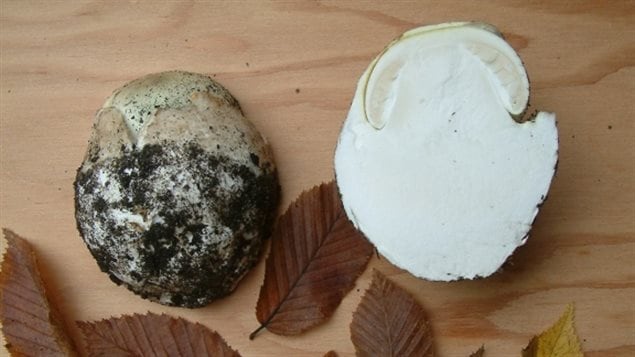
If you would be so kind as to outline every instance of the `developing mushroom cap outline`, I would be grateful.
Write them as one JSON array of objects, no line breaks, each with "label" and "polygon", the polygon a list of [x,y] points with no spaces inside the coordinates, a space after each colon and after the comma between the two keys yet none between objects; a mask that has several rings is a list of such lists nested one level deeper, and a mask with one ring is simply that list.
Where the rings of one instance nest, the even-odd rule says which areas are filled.
[{"label": "developing mushroom cap outline", "polygon": [[452,23],[411,30],[391,44],[374,60],[360,79],[349,113],[341,132],[335,156],[337,182],[348,217],[391,262],[419,277],[435,280],[452,280],[487,276],[496,271],[513,251],[525,241],[540,204],[546,196],[555,168],[558,144],[554,113],[539,112],[532,121],[518,123],[512,118],[524,112],[528,100],[529,84],[522,63],[511,47],[491,27],[470,23]]}]

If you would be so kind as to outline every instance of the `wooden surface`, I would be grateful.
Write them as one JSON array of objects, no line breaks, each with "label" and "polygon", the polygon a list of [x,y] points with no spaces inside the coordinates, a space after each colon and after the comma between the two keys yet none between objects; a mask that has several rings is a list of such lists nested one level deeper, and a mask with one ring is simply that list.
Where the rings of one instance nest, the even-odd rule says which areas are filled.
[{"label": "wooden surface", "polygon": [[[536,334],[554,322],[570,301],[576,303],[577,329],[588,356],[635,356],[635,2],[522,2],[260,2],[109,2],[16,1],[2,0],[0,4],[0,226],[10,228],[33,241],[54,297],[68,323],[136,312],[164,312],[198,321],[218,331],[245,356],[318,356],[333,348],[345,357],[353,354],[348,327],[352,314],[375,267],[412,293],[426,307],[433,324],[438,356],[466,356],[484,343],[489,356],[514,356]],[[519,249],[504,271],[485,280],[444,283],[421,281],[391,266],[386,260],[375,259],[329,322],[299,337],[279,337],[265,331],[252,342],[246,337],[257,325],[254,309],[264,270],[262,262],[248,275],[232,296],[197,310],[170,308],[146,301],[113,284],[99,269],[75,230],[72,181],[86,149],[93,115],[111,91],[132,79],[150,72],[179,69],[212,74],[240,100],[248,117],[268,137],[274,149],[283,189],[282,209],[304,189],[333,177],[332,159],[336,140],[357,80],[371,59],[394,37],[413,26],[452,20],[481,20],[497,25],[520,54],[532,78],[532,108],[557,112],[560,134],[560,166],[547,203],[543,207],[527,245]]]}]

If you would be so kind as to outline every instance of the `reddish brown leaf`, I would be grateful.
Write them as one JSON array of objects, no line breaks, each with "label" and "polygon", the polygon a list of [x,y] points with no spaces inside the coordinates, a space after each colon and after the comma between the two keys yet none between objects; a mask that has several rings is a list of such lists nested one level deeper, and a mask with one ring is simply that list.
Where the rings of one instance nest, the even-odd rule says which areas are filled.
[{"label": "reddish brown leaf", "polygon": [[397,286],[380,273],[375,271],[371,285],[365,293],[357,309],[354,313],[351,325],[351,338],[358,356],[433,356],[432,336],[431,327],[422,308],[411,295]]},{"label": "reddish brown leaf", "polygon": [[256,315],[261,326],[249,336],[252,340],[263,327],[279,335],[289,335],[298,334],[325,321],[332,314],[347,292],[351,290],[357,277],[363,272],[373,252],[373,247],[354,227],[347,218],[340,201],[334,182],[314,187],[301,195],[280,218],[273,234],[270,253],[267,259],[264,283],[261,289],[256,311]]},{"label": "reddish brown leaf", "polygon": [[149,313],[145,315],[135,314],[93,322],[77,322],[84,337],[88,351],[91,356],[228,356],[240,356],[237,352],[230,348],[222,337],[217,333],[198,323],[192,323],[181,318],[174,318],[164,314],[160,315]]},{"label": "reddish brown leaf", "polygon": [[59,313],[47,298],[43,281],[40,276],[35,255],[31,246],[27,241],[8,229],[2,229],[8,245],[2,264],[2,270],[0,274],[0,319],[2,323],[2,329],[7,343],[6,347],[12,355],[43,356],[63,356],[76,355],[74,345],[65,330],[63,321]]},{"label": "reddish brown leaf", "polygon": [[338,357],[338,354],[333,350],[329,351],[322,357]]}]

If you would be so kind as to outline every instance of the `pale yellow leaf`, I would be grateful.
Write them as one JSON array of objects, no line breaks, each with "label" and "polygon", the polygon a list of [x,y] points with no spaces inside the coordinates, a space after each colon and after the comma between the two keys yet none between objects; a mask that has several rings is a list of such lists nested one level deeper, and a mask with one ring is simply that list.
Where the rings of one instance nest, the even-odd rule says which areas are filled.
[{"label": "pale yellow leaf", "polygon": [[522,352],[522,357],[579,357],[583,356],[580,345],[579,339],[575,331],[574,324],[574,308],[572,304],[569,304],[560,319],[551,327],[532,339],[529,344]]}]

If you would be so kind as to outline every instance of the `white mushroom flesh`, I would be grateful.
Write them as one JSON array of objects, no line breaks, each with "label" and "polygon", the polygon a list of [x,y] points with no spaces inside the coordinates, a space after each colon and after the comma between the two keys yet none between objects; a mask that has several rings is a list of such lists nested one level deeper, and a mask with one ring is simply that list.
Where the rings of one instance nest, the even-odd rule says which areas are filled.
[{"label": "white mushroom flesh", "polygon": [[408,32],[392,43],[370,65],[360,80],[336,149],[335,162],[337,181],[347,215],[388,260],[422,278],[445,281],[488,276],[497,270],[519,245],[524,243],[540,205],[546,197],[557,163],[558,141],[555,113],[538,112],[532,120],[519,123],[513,119],[525,111],[529,96],[529,84],[523,65],[515,51],[490,26],[471,23],[453,23],[419,28]]}]

